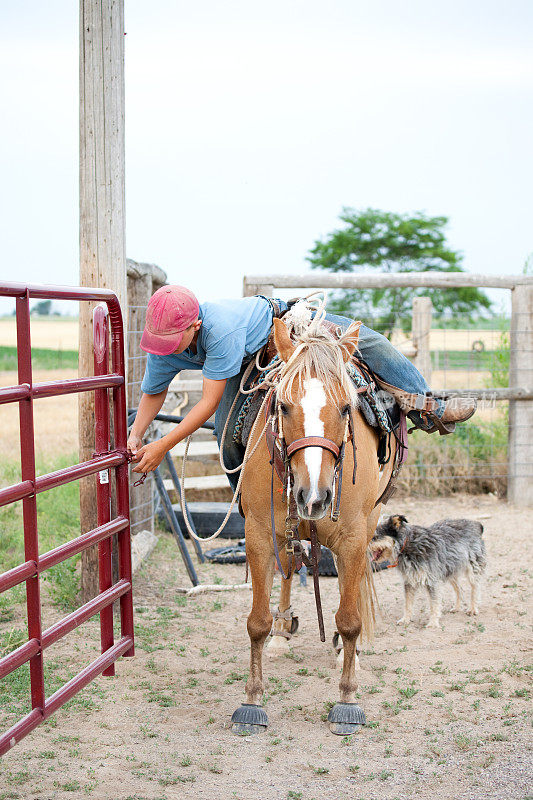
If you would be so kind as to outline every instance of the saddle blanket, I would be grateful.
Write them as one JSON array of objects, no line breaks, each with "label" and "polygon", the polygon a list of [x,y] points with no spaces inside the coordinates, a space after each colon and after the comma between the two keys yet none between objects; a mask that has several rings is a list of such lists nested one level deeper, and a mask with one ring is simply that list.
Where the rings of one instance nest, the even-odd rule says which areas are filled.
[{"label": "saddle blanket", "polygon": [[[347,367],[350,377],[358,389],[365,388],[364,392],[359,393],[360,409],[367,423],[371,426],[387,433],[396,428],[399,421],[399,410],[392,395],[382,389],[378,389],[373,381],[363,374],[354,363],[350,362]],[[246,446],[251,430],[264,397],[264,391],[267,387],[261,388],[269,371],[260,372],[255,369],[251,376],[248,388],[255,386],[259,390],[251,394],[243,395],[243,400],[238,409],[233,432],[233,440],[237,445]],[[267,367],[274,367],[278,361],[278,356],[274,356]]]}]

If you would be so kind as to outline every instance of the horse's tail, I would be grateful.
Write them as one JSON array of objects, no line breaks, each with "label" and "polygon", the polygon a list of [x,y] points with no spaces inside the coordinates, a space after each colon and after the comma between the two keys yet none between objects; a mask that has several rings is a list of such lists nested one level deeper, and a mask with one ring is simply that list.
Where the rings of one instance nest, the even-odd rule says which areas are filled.
[{"label": "horse's tail", "polygon": [[360,589],[357,602],[358,610],[362,624],[362,628],[360,638],[364,638],[367,643],[373,640],[374,633],[375,613],[377,605],[377,599],[370,557],[366,553],[366,564],[365,571],[361,580]]}]

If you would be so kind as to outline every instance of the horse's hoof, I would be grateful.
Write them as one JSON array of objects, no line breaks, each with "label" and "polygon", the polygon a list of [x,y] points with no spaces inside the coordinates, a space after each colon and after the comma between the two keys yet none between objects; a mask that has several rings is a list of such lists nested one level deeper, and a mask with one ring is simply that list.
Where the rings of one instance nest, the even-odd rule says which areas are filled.
[{"label": "horse's hoof", "polygon": [[289,653],[289,641],[283,636],[274,634],[271,638],[267,646],[265,651],[267,655],[272,658],[278,657]]},{"label": "horse's hoof", "polygon": [[354,734],[359,730],[361,726],[366,724],[366,720],[364,712],[358,704],[354,703],[337,703],[329,712],[328,717],[329,727],[332,733],[344,736]]},{"label": "horse's hoof", "polygon": [[262,707],[254,704],[248,704],[244,703],[233,714],[231,720],[233,732],[239,735],[249,735],[263,732],[268,727],[268,718],[266,713]]}]

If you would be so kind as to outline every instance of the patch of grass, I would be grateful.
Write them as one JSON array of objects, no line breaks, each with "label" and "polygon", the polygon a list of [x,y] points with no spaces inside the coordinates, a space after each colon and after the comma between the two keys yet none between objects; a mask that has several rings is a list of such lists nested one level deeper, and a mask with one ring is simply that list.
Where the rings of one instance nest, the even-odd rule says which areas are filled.
[{"label": "patch of grass", "polygon": [[398,689],[399,692],[404,698],[409,699],[415,696],[419,691],[418,689],[417,689],[413,686],[406,686],[408,687],[403,687]]},{"label": "patch of grass", "polygon": [[145,625],[138,623],[134,625],[135,641],[136,647],[143,650],[148,653],[163,649],[165,645],[156,641],[162,633],[156,626],[147,624]]},{"label": "patch of grass", "polygon": [[[39,532],[40,553],[45,552],[79,535],[80,531],[79,502],[79,486],[74,482],[40,494],[37,500],[37,520]],[[18,502],[0,509],[0,563],[5,571],[25,561],[23,535],[22,504]],[[81,556],[77,555],[43,573],[43,580],[53,602],[63,610],[71,611],[78,606],[79,583],[78,566]],[[39,476],[77,463],[77,455],[66,454],[50,461],[40,462],[36,465],[36,471]],[[20,472],[18,464],[14,462],[2,462],[0,466],[0,486],[6,486],[20,481]],[[0,620],[9,621],[13,616],[13,604],[24,600],[23,587],[11,596],[11,602],[4,600],[0,606]]]},{"label": "patch of grass", "polygon": [[507,458],[507,442],[508,426],[504,411],[494,414],[490,422],[469,421],[463,425],[457,427],[453,442],[437,443],[432,437],[415,435],[410,443],[409,462],[405,465],[398,482],[398,489],[407,494],[414,493],[425,496],[449,495],[459,491],[474,494],[483,494],[491,491],[503,496],[506,489],[506,475],[493,476],[493,463],[505,463]]},{"label": "patch of grass", "polygon": [[9,784],[10,783],[13,785],[22,785],[27,782],[30,778],[30,774],[28,770],[23,770],[16,772],[8,772],[7,775]]},{"label": "patch of grass", "polygon": [[454,682],[448,686],[448,690],[451,691],[458,691],[462,692],[463,691],[465,686],[466,686],[466,682],[460,683],[462,682]]},{"label": "patch of grass", "polygon": [[157,690],[150,690],[147,697],[148,702],[157,703],[161,707],[172,707],[178,705],[175,699],[167,694],[165,694],[161,691]]},{"label": "patch of grass", "polygon": [[50,597],[55,605],[65,611],[71,611],[77,609],[80,586],[80,576],[77,567],[79,559],[69,559],[52,567],[43,575],[43,579],[48,583]]},{"label": "patch of grass", "polygon": [[469,750],[473,748],[474,744],[473,740],[469,737],[464,734],[458,734],[454,736],[454,741],[458,749],[464,752]]},{"label": "patch of grass", "polygon": [[308,764],[309,768],[317,775],[324,775],[329,773],[329,768],[323,767],[316,767],[311,764]]},{"label": "patch of grass", "polygon": [[68,781],[62,785],[54,781],[54,785],[68,792],[72,792],[77,791],[81,788],[80,782],[76,780],[71,780],[73,781]]},{"label": "patch of grass", "polygon": [[[3,727],[7,727],[18,718],[30,710],[30,686],[29,665],[25,664],[13,672],[3,678],[0,696],[0,710],[3,715]],[[45,692],[48,697],[76,674],[76,670],[71,670],[62,662],[58,659],[44,658]],[[106,693],[99,685],[92,683],[66,703],[64,708],[91,709],[100,708],[97,699],[105,697]],[[52,718],[47,723],[47,727],[54,727],[57,721]]]},{"label": "patch of grass", "polygon": [[285,653],[285,658],[287,658],[293,660],[298,663],[301,663],[304,659],[304,657],[298,653],[294,652],[291,648],[288,653]]},{"label": "patch of grass", "polygon": [[20,628],[14,628],[3,632],[5,633],[0,634],[0,659],[4,656],[21,645],[28,640],[28,635],[27,630]]},{"label": "patch of grass", "polygon": [[246,674],[235,672],[237,671],[231,671],[224,681],[224,684],[230,685],[237,681],[242,681],[247,677]]},{"label": "patch of grass", "polygon": [[[32,360],[33,369],[50,370],[63,368],[76,369],[78,366],[78,351],[74,350],[58,350],[43,348],[31,348]],[[0,346],[0,371],[16,371],[18,367],[17,364],[17,347]]]}]

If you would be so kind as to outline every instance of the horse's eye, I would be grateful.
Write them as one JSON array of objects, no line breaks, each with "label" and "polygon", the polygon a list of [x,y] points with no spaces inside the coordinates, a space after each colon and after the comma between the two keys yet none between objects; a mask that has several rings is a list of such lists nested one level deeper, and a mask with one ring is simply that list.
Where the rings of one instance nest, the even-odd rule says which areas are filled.
[{"label": "horse's eye", "polygon": [[279,407],[283,415],[287,415],[288,414],[288,410],[287,406],[283,403],[279,402]]},{"label": "horse's eye", "polygon": [[342,416],[346,417],[349,413],[350,409],[350,404],[346,404],[348,405],[345,405],[341,412]]}]

